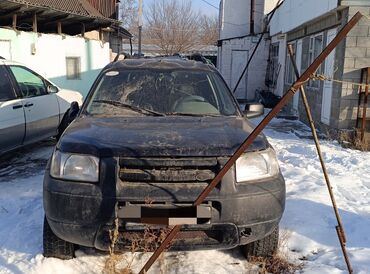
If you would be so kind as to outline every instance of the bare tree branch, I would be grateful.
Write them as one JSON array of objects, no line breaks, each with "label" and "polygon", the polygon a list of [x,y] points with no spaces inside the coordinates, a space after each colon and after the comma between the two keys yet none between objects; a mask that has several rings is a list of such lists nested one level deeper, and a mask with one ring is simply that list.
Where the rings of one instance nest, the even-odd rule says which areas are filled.
[{"label": "bare tree branch", "polygon": [[199,29],[199,23],[200,13],[193,10],[191,1],[169,0],[159,0],[154,2],[149,6],[145,15],[146,20],[145,35],[145,40],[160,47],[162,51],[162,54],[170,55],[177,53],[188,51],[192,49],[199,44],[199,37],[198,33]]},{"label": "bare tree branch", "polygon": [[204,15],[200,17],[199,35],[199,39],[202,45],[216,45],[218,40],[219,34],[219,18],[216,16],[210,17],[206,15]]}]

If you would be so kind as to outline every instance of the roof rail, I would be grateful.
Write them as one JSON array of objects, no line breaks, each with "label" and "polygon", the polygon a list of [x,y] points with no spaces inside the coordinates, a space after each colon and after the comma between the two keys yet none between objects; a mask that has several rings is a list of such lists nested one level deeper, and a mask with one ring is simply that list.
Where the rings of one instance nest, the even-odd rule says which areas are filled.
[{"label": "roof rail", "polygon": [[129,53],[123,52],[119,52],[121,53],[118,53],[114,60],[113,61],[113,62],[117,62],[118,61],[120,56],[123,55],[124,57],[124,59],[131,59],[132,57]]},{"label": "roof rail", "polygon": [[207,59],[200,53],[195,53],[189,56],[189,60],[192,60],[200,62],[207,64],[208,64]]},{"label": "roof rail", "polygon": [[192,60],[204,63],[205,64],[214,66],[213,63],[206,58],[200,53],[195,53],[189,56],[189,60]]}]

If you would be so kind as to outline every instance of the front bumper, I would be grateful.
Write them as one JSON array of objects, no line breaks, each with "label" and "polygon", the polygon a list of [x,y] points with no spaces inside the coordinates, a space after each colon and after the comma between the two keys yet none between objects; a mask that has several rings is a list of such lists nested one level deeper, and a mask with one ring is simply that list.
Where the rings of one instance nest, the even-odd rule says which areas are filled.
[{"label": "front bumper", "polygon": [[[59,180],[50,177],[48,167],[45,174],[44,183],[44,208],[47,219],[52,229],[57,236],[67,241],[84,246],[94,247],[101,250],[108,250],[110,245],[109,232],[113,227],[117,205],[126,204],[145,205],[150,198],[152,206],[167,204],[192,204],[207,184],[179,183],[170,184],[152,183],[125,183],[119,180],[119,169],[117,160],[113,159],[101,159],[100,185]],[[172,246],[170,250],[221,249],[231,248],[258,240],[270,234],[278,224],[282,216],[285,205],[285,183],[281,174],[275,178],[251,183],[235,184],[235,171],[231,169],[225,176],[220,184],[211,193],[204,204],[212,208],[212,216],[209,223],[198,225],[185,225],[181,233]],[[132,240],[129,235],[140,235],[146,228],[142,225],[133,225],[120,218],[119,222],[120,238],[117,244],[118,249],[130,248]],[[154,226],[154,230],[160,227]]]}]

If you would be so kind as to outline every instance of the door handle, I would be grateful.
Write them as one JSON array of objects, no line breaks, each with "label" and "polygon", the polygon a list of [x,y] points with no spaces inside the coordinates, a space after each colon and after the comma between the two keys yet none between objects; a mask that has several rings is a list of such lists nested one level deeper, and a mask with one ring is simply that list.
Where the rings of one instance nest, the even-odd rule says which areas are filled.
[{"label": "door handle", "polygon": [[23,106],[27,108],[28,108],[34,105],[33,103],[28,103]]},{"label": "door handle", "polygon": [[19,109],[23,107],[22,105],[14,105],[13,108],[14,110]]}]

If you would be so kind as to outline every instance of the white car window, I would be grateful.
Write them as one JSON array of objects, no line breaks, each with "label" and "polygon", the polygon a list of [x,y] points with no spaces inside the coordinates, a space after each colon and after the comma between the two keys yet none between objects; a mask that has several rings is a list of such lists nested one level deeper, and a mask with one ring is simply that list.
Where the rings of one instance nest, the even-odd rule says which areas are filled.
[{"label": "white car window", "polygon": [[20,66],[10,66],[11,71],[12,71],[21,91],[23,97],[27,97],[26,98],[39,96],[47,94],[47,90],[45,84],[44,79],[34,73],[28,69]]}]

